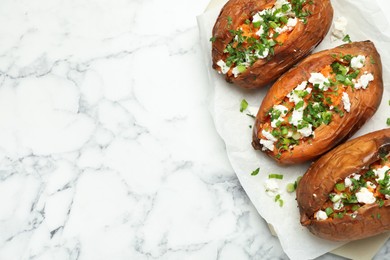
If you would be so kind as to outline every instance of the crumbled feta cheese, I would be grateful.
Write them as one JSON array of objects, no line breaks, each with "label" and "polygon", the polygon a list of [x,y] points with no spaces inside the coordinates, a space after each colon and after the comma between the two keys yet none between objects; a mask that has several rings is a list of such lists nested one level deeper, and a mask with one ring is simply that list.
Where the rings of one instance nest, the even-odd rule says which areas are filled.
[{"label": "crumbled feta cheese", "polygon": [[328,217],[325,211],[320,210],[315,213],[315,217],[318,221],[322,220],[326,220]]},{"label": "crumbled feta cheese", "polygon": [[313,134],[312,126],[310,123],[308,126],[301,129],[298,129],[297,132],[299,132],[302,136],[307,137],[308,137]]},{"label": "crumbled feta cheese", "polygon": [[224,74],[226,74],[230,69],[223,60],[219,60],[217,63],[217,65],[221,68],[221,72]]},{"label": "crumbled feta cheese", "polygon": [[275,5],[274,3],[274,7],[275,9],[279,9],[284,5],[290,5],[290,3],[286,0],[276,0]]},{"label": "crumbled feta cheese", "polygon": [[280,111],[281,114],[280,114],[279,118],[277,118],[271,121],[271,127],[276,128],[278,123],[278,122],[282,122],[284,121],[283,117],[285,117],[288,111],[288,108],[282,105],[277,105],[273,107],[273,111],[274,110]]},{"label": "crumbled feta cheese", "polygon": [[271,133],[265,130],[262,130],[262,135],[267,139],[271,141],[276,142],[277,140]]},{"label": "crumbled feta cheese", "polygon": [[328,90],[328,86],[325,85],[325,83],[329,83],[329,81],[323,74],[319,73],[311,73],[311,76],[309,80],[308,81],[314,85],[318,85],[319,89],[324,90],[324,91]]},{"label": "crumbled feta cheese", "polygon": [[258,22],[262,22],[263,20],[263,18],[261,16],[261,12],[256,13],[252,18],[252,21],[253,23]]},{"label": "crumbled feta cheese", "polygon": [[[297,93],[297,91],[301,91],[305,90],[305,89],[307,85],[307,81],[304,81],[298,85],[294,90],[287,94],[287,98],[288,97],[290,102],[294,102],[296,104],[303,100]],[[311,88],[307,88],[306,90],[309,94],[311,92]]]},{"label": "crumbled feta cheese", "polygon": [[349,176],[353,178],[356,180],[360,180],[361,175],[360,174],[356,174],[354,173]]},{"label": "crumbled feta cheese", "polygon": [[338,17],[334,22],[334,27],[332,31],[332,35],[331,37],[332,41],[334,41],[338,39],[342,39],[345,37],[346,33],[346,27],[348,23],[348,20],[344,17]]},{"label": "crumbled feta cheese", "polygon": [[385,174],[389,169],[390,171],[390,168],[387,166],[382,166],[384,167],[374,170],[373,170],[376,177],[377,175],[377,179],[376,179],[377,181],[382,180],[384,179],[385,175]]},{"label": "crumbled feta cheese", "polygon": [[299,126],[298,125],[302,119],[303,117],[303,109],[304,111],[303,107],[299,109],[298,110],[294,109],[291,117],[290,123],[295,126]]},{"label": "crumbled feta cheese", "polygon": [[356,196],[359,203],[371,204],[375,202],[376,200],[373,193],[371,192],[366,188],[362,187],[359,192],[356,193]]},{"label": "crumbled feta cheese", "polygon": [[366,186],[367,184],[367,188],[375,189],[376,187],[377,186],[373,183],[369,181],[367,181]]},{"label": "crumbled feta cheese", "polygon": [[283,117],[287,114],[288,110],[288,108],[282,105],[275,105],[273,108],[273,110],[276,110],[281,112],[281,116]]},{"label": "crumbled feta cheese", "polygon": [[332,194],[334,195],[331,200],[331,201],[335,203],[336,202],[340,201],[341,200],[341,196],[337,194]]},{"label": "crumbled feta cheese", "polygon": [[262,25],[260,28],[256,33],[256,35],[260,36],[264,34],[264,30]]},{"label": "crumbled feta cheese", "polygon": [[352,58],[350,63],[352,68],[356,70],[357,69],[359,69],[363,67],[364,66],[365,56],[361,55],[359,55],[357,56]]},{"label": "crumbled feta cheese", "polygon": [[374,76],[370,73],[366,74],[363,74],[354,85],[355,90],[356,89],[360,89],[361,88],[366,89],[369,83],[370,82],[374,80]]},{"label": "crumbled feta cheese", "polygon": [[298,85],[297,86],[294,90],[304,90],[306,87],[308,83],[307,81],[304,81]]},{"label": "crumbled feta cheese", "polygon": [[265,151],[268,149],[268,150],[273,151],[274,149],[274,143],[273,141],[261,139],[260,142],[260,143],[262,146],[262,150]]},{"label": "crumbled feta cheese", "polygon": [[307,86],[306,91],[310,94],[312,92],[312,88],[308,87]]},{"label": "crumbled feta cheese", "polygon": [[238,68],[239,67],[234,67],[232,70],[232,72],[235,78],[241,73]]},{"label": "crumbled feta cheese", "polygon": [[342,97],[342,99],[344,106],[345,111],[350,112],[351,103],[350,102],[349,95],[345,92],[343,92]]},{"label": "crumbled feta cheese", "polygon": [[267,195],[271,196],[272,197],[278,194],[279,192],[279,186],[275,179],[267,179],[264,184],[264,186],[266,190]]},{"label": "crumbled feta cheese", "polygon": [[288,97],[290,102],[294,102],[296,104],[303,100],[300,96],[299,98],[299,96],[294,90],[290,92],[287,96]]},{"label": "crumbled feta cheese", "polygon": [[297,23],[297,18],[293,17],[295,18],[289,18],[287,23],[286,26],[289,27],[295,27]]},{"label": "crumbled feta cheese", "polygon": [[352,186],[352,182],[350,178],[348,176],[347,179],[346,177],[344,181],[345,187],[351,187]]},{"label": "crumbled feta cheese", "polygon": [[344,207],[344,205],[342,201],[343,200],[339,200],[333,204],[333,205],[334,210],[339,210]]},{"label": "crumbled feta cheese", "polygon": [[288,31],[289,28],[286,26],[282,26],[284,27],[278,27],[274,29],[274,31],[280,34],[282,34],[284,32]]},{"label": "crumbled feta cheese", "polygon": [[266,47],[262,53],[260,53],[260,51],[255,53],[255,56],[260,59],[266,58],[267,57],[269,53],[269,49],[267,48]]},{"label": "crumbled feta cheese", "polygon": [[357,216],[357,212],[356,211],[350,214],[351,218],[356,218]]}]

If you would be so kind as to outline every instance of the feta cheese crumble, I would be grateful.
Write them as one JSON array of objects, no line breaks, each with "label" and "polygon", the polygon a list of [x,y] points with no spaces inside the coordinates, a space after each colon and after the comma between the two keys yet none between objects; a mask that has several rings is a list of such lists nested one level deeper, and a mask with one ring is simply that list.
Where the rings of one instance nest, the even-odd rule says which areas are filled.
[{"label": "feta cheese crumble", "polygon": [[262,146],[262,150],[264,151],[268,149],[268,150],[273,151],[274,149],[274,143],[273,141],[261,139],[260,142],[260,143]]},{"label": "feta cheese crumble", "polygon": [[234,67],[232,70],[232,72],[235,78],[241,73],[238,68],[239,67]]},{"label": "feta cheese crumble", "polygon": [[262,129],[262,134],[267,140],[262,139],[261,138],[260,143],[263,147],[262,150],[265,151],[267,149],[271,151],[275,150],[274,149],[274,142],[278,141],[277,140],[270,132],[263,130]]},{"label": "feta cheese crumble", "polygon": [[348,176],[347,179],[346,177],[344,181],[345,187],[351,187],[352,186],[352,182],[350,178]]},{"label": "feta cheese crumble", "polygon": [[301,129],[296,130],[304,137],[308,137],[313,134],[312,126],[310,123],[308,126]]},{"label": "feta cheese crumble", "polygon": [[333,28],[331,37],[332,41],[334,41],[338,39],[342,39],[345,37],[346,33],[346,27],[348,23],[348,20],[344,17],[338,17],[334,22],[334,26]]},{"label": "feta cheese crumble", "polygon": [[343,200],[339,200],[333,204],[333,209],[335,210],[339,210],[344,207],[344,205],[342,201]]},{"label": "feta cheese crumble", "polygon": [[299,109],[294,109],[291,117],[290,123],[295,126],[299,126],[297,125],[302,121],[303,117],[303,113],[304,111],[303,107]]},{"label": "feta cheese crumble", "polygon": [[282,105],[277,105],[273,107],[273,110],[280,111],[280,116],[277,118],[271,121],[271,127],[276,128],[278,123],[278,122],[282,122],[284,121],[283,117],[285,117],[288,111],[288,108]]},{"label": "feta cheese crumble", "polygon": [[329,80],[321,73],[311,73],[311,76],[309,80],[308,81],[313,84],[313,86],[319,85],[318,86],[318,88],[324,91],[327,91],[329,87],[325,85],[325,83],[329,84]]},{"label": "feta cheese crumble", "polygon": [[349,95],[345,92],[343,92],[342,97],[342,103],[343,101],[345,111],[350,112],[351,103],[350,102]]},{"label": "feta cheese crumble", "polygon": [[370,82],[374,80],[374,76],[370,73],[366,74],[364,74],[359,78],[357,82],[355,82],[354,87],[355,89],[359,89],[361,88],[366,89],[369,83]]},{"label": "feta cheese crumble", "polygon": [[264,184],[265,189],[268,196],[273,197],[279,193],[279,186],[275,179],[267,179]]},{"label": "feta cheese crumble", "polygon": [[357,69],[359,69],[363,67],[364,66],[365,56],[359,55],[355,57],[354,56],[351,60],[351,64],[350,62],[352,68],[356,70]]},{"label": "feta cheese crumble", "polygon": [[373,193],[366,188],[364,187],[362,187],[359,192],[356,193],[356,196],[359,203],[370,204],[374,203],[376,200]]},{"label": "feta cheese crumble", "polygon": [[219,60],[217,63],[217,65],[221,68],[221,72],[224,74],[226,74],[230,69],[223,60]]},{"label": "feta cheese crumble", "polygon": [[256,35],[260,36],[264,34],[264,30],[262,25],[260,28],[256,33]]},{"label": "feta cheese crumble", "polygon": [[387,166],[382,166],[384,167],[374,170],[373,170],[376,177],[377,175],[377,179],[376,179],[377,181],[382,180],[384,179],[385,175],[385,174],[389,169],[390,171],[390,168]]},{"label": "feta cheese crumble", "polygon": [[277,140],[270,132],[263,130],[262,131],[262,135],[266,138],[271,141],[276,142]]},{"label": "feta cheese crumble", "polygon": [[315,217],[318,221],[322,220],[326,220],[328,217],[325,211],[320,210],[315,213]]}]

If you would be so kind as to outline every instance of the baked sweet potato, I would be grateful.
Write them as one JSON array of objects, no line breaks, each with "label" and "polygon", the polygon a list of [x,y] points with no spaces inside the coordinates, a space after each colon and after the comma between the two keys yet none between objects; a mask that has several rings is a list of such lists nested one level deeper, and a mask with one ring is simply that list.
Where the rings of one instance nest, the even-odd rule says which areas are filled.
[{"label": "baked sweet potato", "polygon": [[333,10],[329,0],[229,0],[222,9],[213,28],[212,49],[213,68],[226,75],[226,81],[234,83],[244,88],[260,88],[272,82],[310,52],[314,47],[320,43],[330,28],[333,16]]},{"label": "baked sweet potato", "polygon": [[373,43],[368,41],[347,44],[311,55],[278,79],[264,98],[255,121],[252,146],[256,149],[261,149],[281,164],[294,164],[314,159],[349,137],[359,129],[376,111],[381,101],[383,93],[382,67],[380,57]]},{"label": "baked sweet potato", "polygon": [[390,128],[368,134],[344,143],[323,156],[312,165],[300,181],[297,188],[297,197],[301,218],[301,224],[305,226],[314,234],[325,239],[337,241],[355,240],[375,235],[390,230]]}]

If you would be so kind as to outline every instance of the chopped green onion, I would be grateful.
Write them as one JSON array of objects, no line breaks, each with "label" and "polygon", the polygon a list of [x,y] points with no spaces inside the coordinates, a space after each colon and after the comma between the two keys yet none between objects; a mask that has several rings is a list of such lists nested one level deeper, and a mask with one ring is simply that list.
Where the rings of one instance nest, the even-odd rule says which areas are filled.
[{"label": "chopped green onion", "polygon": [[352,208],[353,211],[357,211],[360,207],[359,205],[353,205]]},{"label": "chopped green onion", "polygon": [[216,37],[211,37],[210,40],[211,42],[215,42],[216,41]]},{"label": "chopped green onion", "polygon": [[276,195],[274,200],[275,200],[276,203],[280,198],[280,194],[279,194],[277,195]]},{"label": "chopped green onion", "polygon": [[295,183],[288,183],[286,187],[287,192],[291,193],[294,192],[296,188]]},{"label": "chopped green onion", "polygon": [[252,176],[256,176],[259,172],[260,168],[258,168],[251,173]]},{"label": "chopped green onion", "polygon": [[279,206],[282,207],[283,207],[284,202],[281,198],[279,201]]},{"label": "chopped green onion", "polygon": [[240,106],[240,110],[241,114],[244,110],[246,110],[248,106],[248,103],[244,98],[241,102]]},{"label": "chopped green onion", "polygon": [[344,191],[345,189],[345,184],[343,183],[337,183],[335,186],[338,191]]},{"label": "chopped green onion", "polygon": [[390,126],[390,118],[387,118],[386,124],[389,126]]},{"label": "chopped green onion", "polygon": [[272,21],[269,23],[270,27],[274,29],[278,27],[278,25],[274,22]]},{"label": "chopped green onion", "polygon": [[246,71],[246,67],[243,65],[238,65],[237,68],[240,73],[242,73]]},{"label": "chopped green onion", "polygon": [[260,28],[261,24],[261,22],[253,22],[253,27],[256,28]]},{"label": "chopped green onion", "polygon": [[269,174],[268,178],[269,176],[269,179],[275,178],[273,179],[283,179],[283,175],[279,174]]},{"label": "chopped green onion", "polygon": [[280,17],[280,21],[285,24],[287,24],[288,20],[289,19],[285,16],[281,16],[283,17]]},{"label": "chopped green onion", "polygon": [[327,215],[328,216],[329,216],[334,212],[332,208],[329,207],[325,209],[325,211]]}]

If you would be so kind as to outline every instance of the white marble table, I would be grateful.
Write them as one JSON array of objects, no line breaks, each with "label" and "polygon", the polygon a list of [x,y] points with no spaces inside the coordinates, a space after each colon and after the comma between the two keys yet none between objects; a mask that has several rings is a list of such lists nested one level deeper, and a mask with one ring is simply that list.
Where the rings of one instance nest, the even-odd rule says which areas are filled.
[{"label": "white marble table", "polygon": [[[173,0],[99,0],[51,0],[21,1],[1,0],[0,6],[0,157],[0,259],[94,259],[287,259],[277,240],[271,236],[264,222],[248,200],[228,162],[223,143],[216,133],[208,110],[209,94],[207,87],[207,73],[203,63],[195,17],[207,6],[208,0],[193,1]],[[390,241],[377,255],[376,259],[390,258]],[[320,259],[335,259],[333,255],[325,255]]]}]

